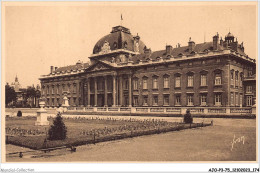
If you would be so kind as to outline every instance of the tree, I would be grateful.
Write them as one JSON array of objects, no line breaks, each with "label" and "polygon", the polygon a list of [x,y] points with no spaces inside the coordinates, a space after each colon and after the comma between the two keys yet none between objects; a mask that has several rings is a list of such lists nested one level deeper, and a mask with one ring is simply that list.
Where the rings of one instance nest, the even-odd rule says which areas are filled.
[{"label": "tree", "polygon": [[36,91],[34,87],[28,87],[26,90],[25,99],[28,104],[28,100],[30,105],[32,107],[33,106],[33,102],[36,96]]},{"label": "tree", "polygon": [[13,87],[12,87],[7,83],[5,86],[5,101],[6,107],[7,107],[9,103],[14,102],[16,102],[17,98],[17,96],[15,91]]},{"label": "tree", "polygon": [[59,112],[53,122],[53,124],[49,130],[49,134],[48,139],[51,140],[62,140],[66,139],[67,133],[67,129],[64,123],[60,113]]}]

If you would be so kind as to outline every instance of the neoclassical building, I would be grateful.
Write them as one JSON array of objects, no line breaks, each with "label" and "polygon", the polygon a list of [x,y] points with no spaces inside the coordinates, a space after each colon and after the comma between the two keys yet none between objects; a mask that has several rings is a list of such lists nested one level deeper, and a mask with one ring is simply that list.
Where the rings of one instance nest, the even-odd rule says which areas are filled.
[{"label": "neoclassical building", "polygon": [[85,107],[163,107],[233,107],[252,106],[256,97],[255,88],[255,80],[256,64],[255,60],[247,56],[244,50],[243,42],[239,44],[237,40],[230,32],[225,36],[224,40],[217,34],[213,37],[211,42],[196,43],[190,38],[186,46],[175,46],[167,45],[164,50],[153,51],[142,42],[139,35],[132,35],[128,28],[121,26],[115,26],[109,34],[101,38],[95,45],[93,49],[93,54],[89,56],[89,63],[84,63],[79,61],[74,65],[62,67],[55,67],[51,66],[50,73],[40,77],[42,92],[42,97],[45,98],[47,106],[52,107],[56,107],[63,102],[64,93],[66,91],[70,106]]}]

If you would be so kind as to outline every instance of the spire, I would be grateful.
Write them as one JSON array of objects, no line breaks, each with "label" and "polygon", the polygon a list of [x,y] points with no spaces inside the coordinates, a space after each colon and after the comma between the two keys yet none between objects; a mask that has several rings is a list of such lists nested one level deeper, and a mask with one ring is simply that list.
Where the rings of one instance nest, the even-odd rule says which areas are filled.
[{"label": "spire", "polygon": [[18,82],[18,78],[16,73],[15,82]]}]

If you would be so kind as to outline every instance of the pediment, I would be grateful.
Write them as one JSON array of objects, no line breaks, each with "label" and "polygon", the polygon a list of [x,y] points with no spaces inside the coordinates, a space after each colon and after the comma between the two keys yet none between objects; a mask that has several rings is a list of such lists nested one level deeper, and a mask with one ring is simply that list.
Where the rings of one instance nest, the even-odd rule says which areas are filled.
[{"label": "pediment", "polygon": [[112,70],[112,67],[106,64],[101,62],[96,62],[98,63],[94,64],[87,69],[88,72],[100,71],[107,70]]}]

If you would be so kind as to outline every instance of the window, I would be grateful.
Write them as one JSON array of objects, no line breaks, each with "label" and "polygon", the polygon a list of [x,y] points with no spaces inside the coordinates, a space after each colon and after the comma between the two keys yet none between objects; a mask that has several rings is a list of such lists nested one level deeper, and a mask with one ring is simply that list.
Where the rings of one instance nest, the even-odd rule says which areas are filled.
[{"label": "window", "polygon": [[246,93],[252,93],[252,87],[253,86],[250,85],[246,86]]},{"label": "window", "polygon": [[221,106],[221,95],[222,94],[219,93],[215,94],[215,106]]},{"label": "window", "polygon": [[239,96],[237,92],[235,95],[235,101],[237,107],[239,104]]},{"label": "window", "polygon": [[166,106],[170,105],[169,104],[169,95],[164,95],[164,103],[162,103]]},{"label": "window", "polygon": [[67,84],[67,91],[70,92],[70,84]]},{"label": "window", "polygon": [[188,104],[186,105],[190,106],[193,106],[193,95],[189,95],[188,94],[187,99]]},{"label": "window", "polygon": [[218,64],[221,60],[219,58],[215,61],[217,61]]},{"label": "window", "polygon": [[240,77],[240,87],[243,87],[243,74],[241,72]]},{"label": "window", "polygon": [[49,86],[47,86],[47,94],[49,94]]},{"label": "window", "polygon": [[51,91],[52,94],[54,94],[54,86],[52,86]]},{"label": "window", "polygon": [[73,100],[73,104],[76,105],[76,98],[74,96]]},{"label": "window", "polygon": [[235,86],[238,87],[238,72],[236,72],[235,75]]},{"label": "window", "polygon": [[42,88],[42,95],[45,95],[45,88]]},{"label": "window", "polygon": [[193,75],[189,75],[188,78],[188,87],[193,87]]},{"label": "window", "polygon": [[252,106],[252,96],[247,96],[246,98],[246,102],[247,106]]},{"label": "window", "polygon": [[133,88],[134,90],[138,90],[138,79],[134,79],[133,82]]},{"label": "window", "polygon": [[153,79],[153,89],[158,89],[158,79],[159,78],[155,77]]},{"label": "window", "polygon": [[240,94],[240,104],[239,102],[240,106],[241,107],[242,107],[243,101],[243,96],[244,95]]},{"label": "window", "polygon": [[62,88],[62,94],[65,90],[65,85],[63,83]]},{"label": "window", "polygon": [[148,105],[148,96],[143,96],[143,105],[146,106]]},{"label": "window", "polygon": [[52,98],[52,106],[54,106],[54,98]]},{"label": "window", "polygon": [[215,74],[215,85],[221,85],[221,75],[222,74],[219,73]]},{"label": "window", "polygon": [[144,78],[143,81],[143,89],[148,89],[147,84],[147,78]]},{"label": "window", "polygon": [[231,85],[234,85],[234,71],[231,71]]},{"label": "window", "polygon": [[57,98],[57,105],[58,107],[60,103],[60,99],[58,98]]},{"label": "window", "polygon": [[203,59],[202,64],[206,64],[206,61],[204,60]]},{"label": "window", "polygon": [[[76,89],[77,91],[76,87],[77,87],[75,83],[73,86],[73,93],[76,93]],[[101,83],[101,82],[100,81],[100,83]]]},{"label": "window", "polygon": [[57,85],[56,90],[56,94],[59,94],[59,85]]},{"label": "window", "polygon": [[191,66],[194,64],[191,62],[189,62],[188,65]]},{"label": "window", "polygon": [[175,104],[176,105],[181,105],[181,100],[180,97],[181,99],[180,95],[176,95]]},{"label": "window", "polygon": [[129,86],[128,79],[125,79],[124,84],[124,89],[127,90],[128,90],[128,84]]},{"label": "window", "polygon": [[134,96],[134,100],[133,98],[134,104],[136,106],[138,106],[138,97],[136,96]]},{"label": "window", "polygon": [[169,88],[169,76],[165,76],[164,79],[164,88]]},{"label": "window", "polygon": [[206,94],[202,94],[201,97],[201,106],[206,106],[207,104],[207,95]]},{"label": "window", "polygon": [[201,86],[207,86],[207,75],[205,74],[201,74]]},{"label": "window", "polygon": [[[100,90],[102,91],[103,89],[103,80],[101,80],[97,79],[97,90],[101,91]],[[74,92],[74,88],[75,84],[73,87],[73,94]]]},{"label": "window", "polygon": [[153,105],[156,106],[158,105],[158,96],[153,96]]},{"label": "window", "polygon": [[180,76],[176,76],[175,79],[175,87],[181,87],[181,77]]},{"label": "window", "polygon": [[248,77],[252,76],[253,72],[252,67],[249,67],[248,72]]},{"label": "window", "polygon": [[48,97],[47,99],[47,103],[46,104],[48,107],[50,103],[48,102],[50,101]]},{"label": "window", "polygon": [[234,93],[231,93],[230,96],[230,104],[233,105],[234,105]]}]

